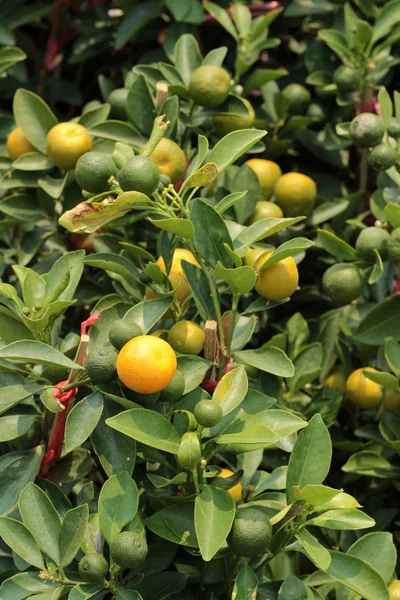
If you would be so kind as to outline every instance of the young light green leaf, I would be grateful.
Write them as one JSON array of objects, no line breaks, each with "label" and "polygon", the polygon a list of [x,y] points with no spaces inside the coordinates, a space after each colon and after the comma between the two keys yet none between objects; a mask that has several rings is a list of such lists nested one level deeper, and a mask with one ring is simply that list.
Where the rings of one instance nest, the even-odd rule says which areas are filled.
[{"label": "young light green leaf", "polygon": [[373,527],[376,521],[358,509],[348,508],[350,509],[334,510],[330,510],[315,517],[308,521],[307,520],[307,525],[312,525],[337,530],[355,530]]},{"label": "young light green leaf", "polygon": [[213,401],[218,402],[221,406],[224,415],[227,415],[240,405],[247,393],[248,389],[248,380],[246,372],[242,366],[225,374],[219,382],[213,394]]}]

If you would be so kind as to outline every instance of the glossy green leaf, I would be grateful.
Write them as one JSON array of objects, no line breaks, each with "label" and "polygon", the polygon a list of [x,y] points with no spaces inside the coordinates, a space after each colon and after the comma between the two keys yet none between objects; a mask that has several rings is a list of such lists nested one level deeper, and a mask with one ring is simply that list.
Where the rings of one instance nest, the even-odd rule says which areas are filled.
[{"label": "glossy green leaf", "polygon": [[20,156],[12,164],[13,168],[18,169],[24,171],[38,171],[50,169],[53,165],[46,156],[40,153],[36,152],[30,152]]},{"label": "glossy green leaf", "polygon": [[387,362],[394,374],[398,377],[400,377],[400,344],[390,340],[385,343],[384,350],[385,358]]},{"label": "glossy green leaf", "polygon": [[90,435],[96,426],[101,416],[103,408],[103,395],[96,391],[78,402],[74,406],[67,416],[64,439],[65,451],[69,452],[83,444]]},{"label": "glossy green leaf", "polygon": [[153,299],[138,303],[126,312],[123,319],[130,323],[134,323],[138,325],[142,331],[143,334],[147,334],[150,329],[158,322],[171,305],[173,299],[168,297],[168,298]]},{"label": "glossy green leaf", "polygon": [[205,4],[205,8],[219,23],[234,39],[238,39],[238,33],[235,28],[232,22],[228,12],[223,8],[217,4],[213,2],[207,1]]},{"label": "glossy green leaf", "polygon": [[396,228],[400,227],[400,206],[392,202],[390,202],[385,206],[384,210],[384,214],[385,214],[387,219],[391,225],[395,228]]},{"label": "glossy green leaf", "polygon": [[0,474],[0,488],[3,492],[0,496],[0,515],[6,515],[12,512],[17,506],[19,497],[21,492],[27,484],[35,479],[38,474],[43,455],[44,449],[42,445],[27,451],[17,451],[7,455],[7,462]]},{"label": "glossy green leaf", "polygon": [[14,116],[18,126],[21,128],[25,136],[36,149],[41,153],[46,154],[46,140],[49,130],[58,123],[57,119],[49,107],[39,96],[28,90],[21,88],[16,91],[14,98],[13,105]]},{"label": "glossy green leaf", "polygon": [[236,510],[234,501],[229,493],[223,489],[211,486],[205,486],[200,495],[196,497],[194,515],[195,527],[201,555],[206,562],[210,561],[224,544],[231,528],[235,515]]},{"label": "glossy green leaf", "polygon": [[59,516],[50,500],[43,490],[33,483],[29,483],[23,490],[19,499],[19,509],[24,523],[33,535],[42,551],[58,565],[60,564],[60,553],[58,544],[58,540],[61,524]]},{"label": "glossy green leaf", "polygon": [[192,73],[201,65],[202,58],[196,38],[190,34],[183,34],[176,43],[174,49],[174,63],[176,68],[183,80],[186,86],[188,86]]},{"label": "glossy green leaf", "polygon": [[277,262],[287,257],[295,255],[306,250],[314,245],[315,243],[305,238],[295,238],[286,242],[285,242],[276,249],[262,266],[260,269],[260,272],[266,268],[271,266]]},{"label": "glossy green leaf", "polygon": [[99,511],[100,529],[109,545],[113,539],[123,528],[128,523],[133,520],[138,510],[139,494],[136,484],[128,472],[121,472],[106,481],[101,490],[99,498]]},{"label": "glossy green leaf", "polygon": [[126,111],[130,120],[133,124],[146,138],[149,137],[152,132],[154,120],[156,116],[156,111],[153,98],[146,80],[142,75],[138,75],[134,80],[129,90],[125,105]]},{"label": "glossy green leaf", "polygon": [[294,393],[302,389],[305,385],[313,381],[319,376],[323,356],[321,344],[316,342],[307,346],[306,346],[298,353],[293,362],[295,374],[292,378],[288,378],[288,386],[291,392]]},{"label": "glossy green leaf", "polygon": [[193,239],[194,234],[194,230],[193,225],[190,220],[186,219],[177,218],[161,219],[148,219],[156,226],[162,229],[170,232],[183,238],[188,239]]},{"label": "glossy green leaf", "polygon": [[88,132],[92,135],[99,138],[107,139],[126,144],[132,146],[135,151],[139,151],[141,147],[145,142],[146,140],[139,131],[130,124],[122,121],[114,120],[110,120],[97,124],[89,129]]},{"label": "glossy green leaf", "polygon": [[236,576],[233,590],[232,595],[232,600],[253,600],[257,598],[258,579],[255,573],[249,566],[247,562],[242,564]]},{"label": "glossy green leaf", "polygon": [[5,580],[0,587],[0,591],[1,597],[5,600],[22,600],[27,597],[55,591],[58,587],[59,590],[59,584],[48,581],[45,582],[39,578],[38,572],[28,571],[13,576]]},{"label": "glossy green leaf", "polygon": [[0,536],[9,547],[24,560],[30,564],[40,569],[44,569],[44,563],[41,553],[34,537],[24,524],[16,520],[5,517],[0,517]]},{"label": "glossy green leaf", "polygon": [[311,525],[337,530],[357,530],[372,527],[375,525],[375,521],[370,517],[358,509],[348,508],[350,509],[334,510],[330,510],[315,517],[308,521],[307,524],[313,524]]},{"label": "glossy green leaf", "polygon": [[319,414],[316,414],[309,422],[307,426],[300,434],[293,449],[288,466],[286,495],[289,503],[293,500],[293,486],[299,486],[301,490],[306,485],[323,483],[329,471],[332,454],[332,445],[329,433]]},{"label": "glossy green leaf", "polygon": [[268,373],[283,377],[291,377],[294,373],[294,368],[292,363],[285,353],[280,348],[269,346],[251,350],[244,350],[235,353],[235,360],[242,364],[247,364]]},{"label": "glossy green leaf", "polygon": [[288,575],[285,579],[279,591],[278,596],[278,600],[308,600],[309,598],[307,586],[303,582],[303,581],[293,575]]},{"label": "glossy green leaf", "polygon": [[128,410],[106,420],[107,425],[142,443],[158,449],[177,454],[180,443],[180,438],[177,432],[171,423],[164,417],[160,414],[152,410],[137,408]]},{"label": "glossy green leaf", "polygon": [[243,230],[239,234],[234,240],[234,251],[239,252],[248,248],[248,246],[267,237],[271,236],[288,227],[304,219],[304,217],[284,218],[271,218],[273,217],[259,220]]},{"label": "glossy green leaf", "polygon": [[242,366],[226,373],[219,382],[213,394],[213,401],[218,402],[221,406],[224,415],[227,415],[240,405],[247,393],[248,389],[248,380],[246,372]]},{"label": "glossy green leaf", "polygon": [[306,528],[304,528],[294,534],[298,541],[300,541],[309,557],[316,565],[320,569],[326,571],[330,565],[331,559],[329,552]]},{"label": "glossy green leaf", "polygon": [[244,266],[233,269],[227,269],[222,266],[221,262],[218,262],[215,268],[215,272],[216,276],[226,281],[234,294],[239,294],[244,295],[249,293],[254,288],[256,281],[256,274],[253,268],[248,266]]},{"label": "glossy green leaf", "polygon": [[215,320],[215,308],[212,299],[209,282],[205,274],[202,269],[184,260],[181,263],[185,275],[191,290],[194,301],[201,317],[204,321],[209,320]]},{"label": "glossy green leaf", "polygon": [[319,243],[326,251],[340,260],[357,260],[357,255],[355,249],[346,242],[331,232],[327,230],[319,229],[317,238]]},{"label": "glossy green leaf", "polygon": [[384,344],[386,340],[392,339],[396,340],[400,339],[400,322],[398,318],[398,313],[400,309],[400,296],[392,296],[377,304],[366,316],[361,322],[354,335],[356,340],[371,345],[379,345]]},{"label": "glossy green leaf", "polygon": [[[24,435],[34,425],[38,418],[38,416],[30,414],[17,414],[15,415],[8,415],[0,418],[0,442],[4,442],[12,440]],[[0,402],[0,413],[2,407]]]},{"label": "glossy green leaf", "polygon": [[157,512],[150,517],[146,519],[145,524],[148,529],[160,537],[176,544],[198,548],[198,543],[195,530],[194,517],[194,502],[190,501],[184,501],[165,508]]},{"label": "glossy green leaf", "polygon": [[331,560],[329,567],[325,569],[326,573],[341,583],[367,600],[377,600],[378,598],[384,600],[389,600],[389,593],[387,589],[386,584],[380,574],[366,562],[354,556],[337,551],[332,550],[328,550]]},{"label": "glossy green leaf", "polygon": [[11,361],[17,361],[21,362],[48,365],[55,365],[64,367],[70,369],[82,370],[81,366],[75,363],[59,351],[42,342],[24,340],[12,343],[0,349],[0,357]]},{"label": "glossy green leaf", "polygon": [[81,546],[88,521],[89,511],[87,503],[71,509],[64,516],[59,534],[60,564],[61,567],[65,567],[73,561]]},{"label": "glossy green leaf", "polygon": [[187,394],[199,386],[211,365],[211,362],[196,356],[187,356],[183,355],[178,357],[178,370],[183,374],[185,381],[185,387],[184,394]]},{"label": "glossy green leaf", "polygon": [[389,373],[385,372],[375,372],[367,370],[363,370],[363,373],[366,378],[371,380],[380,385],[384,388],[396,390],[399,389],[399,382],[397,378],[393,375]]},{"label": "glossy green leaf", "polygon": [[263,130],[247,129],[245,130],[235,131],[228,134],[219,141],[209,153],[207,157],[207,162],[214,163],[217,167],[219,172],[221,172],[234,162],[265,136],[267,132]]},{"label": "glossy green leaf", "polygon": [[224,244],[227,244],[232,249],[232,242],[225,224],[222,218],[216,210],[202,199],[195,199],[191,204],[190,216],[194,227],[194,236],[193,238],[194,246],[201,256],[210,266],[215,267],[219,261],[226,267],[230,267],[232,263],[230,256],[225,248]]}]

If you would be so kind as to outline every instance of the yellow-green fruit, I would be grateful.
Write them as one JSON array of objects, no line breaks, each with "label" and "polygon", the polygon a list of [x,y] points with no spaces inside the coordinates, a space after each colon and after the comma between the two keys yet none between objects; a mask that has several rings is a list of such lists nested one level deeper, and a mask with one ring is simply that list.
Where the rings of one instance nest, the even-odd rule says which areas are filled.
[{"label": "yellow-green fruit", "polygon": [[187,166],[185,154],[176,142],[168,138],[162,138],[152,153],[147,157],[156,164],[161,175],[168,176],[170,180],[166,184],[163,180],[164,186],[169,184],[171,182],[174,184],[181,180],[185,174]]},{"label": "yellow-green fruit", "polygon": [[399,410],[400,408],[400,392],[397,390],[389,389],[385,389],[384,392],[384,404],[385,408],[392,410]]},{"label": "yellow-green fruit", "polygon": [[265,248],[252,248],[248,250],[247,251],[243,257],[243,261],[244,265],[254,268],[256,262],[261,255],[265,254],[266,250]]},{"label": "yellow-green fruit", "polygon": [[157,188],[160,181],[160,173],[155,163],[147,157],[139,156],[133,156],[125,162],[119,173],[118,178],[119,183],[123,191],[137,191],[150,197]]},{"label": "yellow-green fruit", "polygon": [[356,250],[359,257],[368,262],[375,262],[376,258],[375,250],[378,251],[382,259],[385,259],[387,254],[387,245],[390,237],[388,232],[381,228],[373,226],[375,227],[368,227],[362,230],[359,235],[356,242]]},{"label": "yellow-green fruit", "polygon": [[277,203],[282,209],[286,217],[306,216],[311,210],[317,197],[317,188],[315,183],[309,176],[296,172],[291,172],[282,176],[277,182],[275,188],[275,198]]},{"label": "yellow-green fruit", "polygon": [[254,110],[250,102],[246,99],[242,99],[246,106],[248,110],[248,115],[219,115],[215,117],[214,122],[215,129],[217,133],[221,136],[223,136],[234,131],[251,128],[254,123],[255,115]]},{"label": "yellow-green fruit", "polygon": [[116,564],[123,568],[127,568],[134,569],[138,568],[145,559],[148,553],[148,549],[145,535],[141,532],[131,531],[123,531],[114,537],[110,546],[110,553],[113,560]]},{"label": "yellow-green fruit", "polygon": [[48,132],[46,141],[47,147],[47,153],[52,162],[58,167],[62,169],[73,169],[81,156],[87,152],[92,151],[92,139],[85,127],[77,123],[71,122],[64,122],[56,125]]},{"label": "yellow-green fruit", "polygon": [[269,519],[261,508],[252,507],[237,509],[236,516],[233,523],[232,528],[227,540],[229,548],[236,556],[249,558],[263,554],[267,551],[272,537],[272,527]]},{"label": "yellow-green fruit", "polygon": [[348,263],[337,263],[327,269],[322,278],[322,283],[323,289],[326,294],[332,301],[341,306],[348,304],[360,297],[363,293],[365,285],[361,272],[354,264]]},{"label": "yellow-green fruit", "polygon": [[223,103],[228,96],[230,90],[231,84],[230,76],[226,70],[219,66],[213,65],[205,65],[196,69],[192,75],[189,84],[189,94],[196,104],[209,108],[215,107]]},{"label": "yellow-green fruit", "polygon": [[254,158],[249,160],[245,163],[255,172],[259,180],[263,196],[265,200],[269,200],[272,197],[276,183],[282,175],[282,172],[278,164],[272,161],[258,158]]},{"label": "yellow-green fruit", "polygon": [[192,321],[182,320],[174,324],[171,328],[168,335],[168,342],[178,353],[196,355],[202,351],[205,339],[205,334],[202,328],[196,323]]},{"label": "yellow-green fruit", "polygon": [[[297,267],[296,263],[292,257],[287,257],[258,272],[255,288],[259,295],[268,300],[281,300],[290,296],[294,293],[297,288],[299,279]],[[272,253],[270,250],[259,257],[255,264],[256,271],[265,263]]]},{"label": "yellow-green fruit", "polygon": [[80,560],[79,565],[79,573],[82,578],[85,581],[93,583],[101,583],[105,578],[108,572],[108,564],[104,557],[97,553],[91,553],[86,555]]},{"label": "yellow-green fruit", "polygon": [[276,204],[272,202],[266,200],[257,202],[254,212],[250,219],[249,224],[252,224],[262,219],[269,218],[283,218],[283,213],[280,207]]},{"label": "yellow-green fruit", "polygon": [[390,598],[390,600],[400,600],[400,580],[393,580],[388,587],[389,594]]},{"label": "yellow-green fruit", "polygon": [[7,150],[9,154],[11,159],[14,161],[21,156],[27,153],[35,152],[35,149],[25,136],[22,131],[21,127],[17,127],[8,135],[7,142]]},{"label": "yellow-green fruit", "polygon": [[344,392],[346,385],[346,375],[344,367],[341,365],[339,365],[333,369],[327,378],[324,383],[325,386],[333,390],[338,390],[342,393]]},{"label": "yellow-green fruit", "polygon": [[387,251],[390,258],[396,263],[400,263],[400,227],[393,230],[388,240],[387,245]]},{"label": "yellow-green fruit", "polygon": [[375,368],[369,367],[356,369],[348,378],[346,384],[346,394],[349,401],[353,404],[364,409],[373,408],[379,405],[382,398],[383,392],[382,387],[366,377],[362,371],[377,372]]}]

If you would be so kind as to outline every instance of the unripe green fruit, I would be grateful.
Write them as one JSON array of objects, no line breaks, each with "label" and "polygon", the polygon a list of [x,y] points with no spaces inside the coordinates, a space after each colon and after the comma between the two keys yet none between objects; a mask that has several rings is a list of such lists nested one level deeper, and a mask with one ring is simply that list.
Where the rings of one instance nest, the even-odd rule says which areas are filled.
[{"label": "unripe green fruit", "polygon": [[359,235],[356,242],[356,250],[359,257],[368,262],[375,262],[376,257],[375,250],[378,251],[383,260],[387,254],[387,246],[389,238],[389,233],[385,230],[378,227],[369,227],[362,230]]},{"label": "unripe green fruit", "polygon": [[272,527],[268,518],[262,508],[250,507],[246,508],[238,509],[233,523],[232,528],[227,540],[230,550],[237,556],[249,558],[263,554],[267,551],[272,537]]},{"label": "unripe green fruit", "polygon": [[133,323],[120,319],[113,323],[109,333],[109,339],[112,345],[118,350],[119,350],[128,342],[135,337],[142,335],[142,332],[140,328],[137,324]]},{"label": "unripe green fruit", "polygon": [[357,70],[353,68],[348,66],[342,65],[335,70],[333,77],[333,81],[337,86],[338,90],[344,93],[348,93],[357,90],[359,86],[361,80],[360,75]]},{"label": "unripe green fruit", "polygon": [[220,423],[221,419],[222,421],[223,412],[220,404],[212,400],[200,400],[196,405],[194,409],[194,414],[197,421],[201,426],[206,427],[213,427]]},{"label": "unripe green fruit", "polygon": [[148,551],[147,543],[145,535],[141,532],[135,531],[125,531],[118,534],[112,541],[110,547],[110,553],[113,560],[116,564],[123,568],[127,568],[134,569],[138,568],[145,559],[147,555]]},{"label": "unripe green fruit", "polygon": [[376,146],[381,143],[385,130],[384,122],[381,117],[373,113],[361,113],[354,118],[351,122],[349,131],[352,139],[360,148],[368,148]]},{"label": "unripe green fruit", "polygon": [[387,252],[390,258],[396,263],[400,263],[400,227],[393,230],[389,237],[387,244]]},{"label": "unripe green fruit", "polygon": [[199,463],[201,459],[201,450],[199,440],[197,434],[194,432],[188,432],[182,435],[180,446],[177,455],[177,459],[180,466],[184,469],[189,470],[193,470]]},{"label": "unripe green fruit", "polygon": [[386,143],[382,143],[374,147],[369,153],[368,158],[368,162],[371,167],[377,170],[385,171],[395,165],[398,157],[397,152],[393,147]]},{"label": "unripe green fruit", "polygon": [[108,564],[103,556],[97,553],[91,553],[86,555],[80,560],[79,565],[79,574],[85,581],[95,583],[103,582],[108,572]]},{"label": "unripe green fruit", "polygon": [[330,297],[332,301],[339,305],[343,305],[348,304],[359,297],[363,292],[365,284],[360,271],[354,264],[339,263],[327,269],[322,278],[322,285],[325,293]]}]

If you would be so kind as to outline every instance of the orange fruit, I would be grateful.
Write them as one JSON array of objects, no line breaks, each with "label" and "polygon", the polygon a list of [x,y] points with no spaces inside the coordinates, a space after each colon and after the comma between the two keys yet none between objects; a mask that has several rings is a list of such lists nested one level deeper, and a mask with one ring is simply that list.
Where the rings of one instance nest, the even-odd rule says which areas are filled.
[{"label": "orange fruit", "polygon": [[62,169],[73,169],[81,156],[87,152],[92,151],[92,139],[85,127],[77,123],[71,122],[64,122],[58,124],[51,128],[47,135],[47,153],[49,157],[56,166]]},{"label": "orange fruit", "polygon": [[371,367],[369,367],[356,369],[348,378],[346,384],[346,393],[347,397],[351,403],[364,409],[373,408],[379,405],[382,398],[383,391],[381,386],[366,377],[363,373],[363,371],[377,372],[377,370]]},{"label": "orange fruit", "polygon": [[252,158],[245,163],[255,172],[259,180],[264,199],[269,200],[272,196],[276,184],[282,175],[282,172],[278,164],[272,161],[259,158]]},{"label": "orange fruit", "polygon": [[[243,489],[242,484],[239,482],[234,485],[234,486],[227,490],[235,502],[239,502],[242,498]],[[219,477],[226,478],[231,476],[235,474],[230,469],[222,468],[221,473],[220,472]]]},{"label": "orange fruit", "polygon": [[14,161],[21,156],[27,153],[36,151],[35,149],[28,140],[23,133],[21,128],[17,127],[8,135],[7,142],[7,150],[13,162]]},{"label": "orange fruit", "polygon": [[117,372],[120,379],[125,386],[138,393],[149,394],[158,392],[165,388],[172,380],[175,374],[177,367],[177,362],[175,353],[170,344],[160,338],[149,335],[142,335],[132,339],[120,350],[117,361]]},{"label": "orange fruit", "polygon": [[[297,288],[299,279],[297,267],[296,263],[292,257],[286,257],[258,273],[257,280],[255,288],[259,295],[268,300],[281,300],[293,294]],[[258,258],[254,266],[257,271],[267,260],[273,251],[268,251]]]}]

